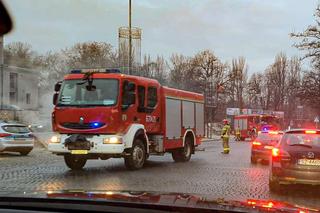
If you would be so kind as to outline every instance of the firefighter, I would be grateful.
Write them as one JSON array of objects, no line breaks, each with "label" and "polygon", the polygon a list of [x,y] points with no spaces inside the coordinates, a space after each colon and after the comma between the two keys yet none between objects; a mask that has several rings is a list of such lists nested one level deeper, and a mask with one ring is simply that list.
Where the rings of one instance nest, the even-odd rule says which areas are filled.
[{"label": "firefighter", "polygon": [[241,133],[240,128],[238,125],[236,129],[235,128],[236,141],[241,141]]},{"label": "firefighter", "polygon": [[221,136],[223,143],[223,152],[221,153],[225,154],[228,154],[230,152],[229,141],[230,134],[231,128],[229,124],[229,121],[225,119],[223,121],[224,127],[223,127]]}]

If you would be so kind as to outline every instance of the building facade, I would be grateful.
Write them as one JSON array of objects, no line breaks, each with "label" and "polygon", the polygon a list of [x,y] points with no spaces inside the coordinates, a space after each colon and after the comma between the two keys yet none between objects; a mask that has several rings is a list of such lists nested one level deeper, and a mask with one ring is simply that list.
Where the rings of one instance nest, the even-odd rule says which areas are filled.
[{"label": "building facade", "polygon": [[11,66],[4,66],[3,81],[3,104],[9,106],[17,106],[18,109],[25,110],[37,110],[39,106],[39,101],[38,76],[36,71],[29,69],[22,68]]}]

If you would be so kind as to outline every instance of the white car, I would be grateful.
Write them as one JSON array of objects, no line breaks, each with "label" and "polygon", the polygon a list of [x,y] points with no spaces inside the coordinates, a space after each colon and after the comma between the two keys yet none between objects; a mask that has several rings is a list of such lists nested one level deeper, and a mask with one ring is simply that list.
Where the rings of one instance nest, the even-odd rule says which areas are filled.
[{"label": "white car", "polygon": [[0,121],[0,152],[6,151],[13,152],[18,152],[22,155],[27,155],[30,153],[34,146],[34,142],[35,140],[33,135],[29,128],[25,125],[13,122],[4,121]]}]

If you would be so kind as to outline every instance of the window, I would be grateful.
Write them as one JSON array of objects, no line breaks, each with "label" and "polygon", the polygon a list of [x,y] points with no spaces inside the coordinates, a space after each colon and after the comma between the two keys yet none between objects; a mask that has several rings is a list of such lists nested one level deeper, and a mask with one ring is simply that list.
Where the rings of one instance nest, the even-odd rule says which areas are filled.
[{"label": "window", "polygon": [[17,102],[17,93],[18,89],[17,88],[17,84],[18,74],[16,73],[10,73],[10,89],[9,93],[10,99],[10,104],[16,104]]},{"label": "window", "polygon": [[118,95],[118,80],[114,79],[94,79],[93,84],[97,88],[93,91],[88,91],[86,87],[88,84],[83,82],[82,80],[65,80],[62,86],[61,92],[60,93],[58,105],[73,105],[77,106],[79,105],[102,106],[112,106],[117,103]]},{"label": "window", "polygon": [[138,100],[139,104],[138,109],[139,112],[142,112],[144,108],[144,100],[146,97],[146,88],[143,86],[138,86]]},{"label": "window", "polygon": [[126,80],[123,82],[122,97],[122,104],[124,108],[128,108],[130,105],[135,104],[135,98],[136,86],[134,82],[130,82]]},{"label": "window", "polygon": [[31,102],[31,95],[32,94],[28,93],[26,95],[26,104],[30,104]]},{"label": "window", "polygon": [[156,106],[157,104],[157,88],[155,87],[148,87],[147,103],[148,108],[149,107],[153,107],[152,108]]}]

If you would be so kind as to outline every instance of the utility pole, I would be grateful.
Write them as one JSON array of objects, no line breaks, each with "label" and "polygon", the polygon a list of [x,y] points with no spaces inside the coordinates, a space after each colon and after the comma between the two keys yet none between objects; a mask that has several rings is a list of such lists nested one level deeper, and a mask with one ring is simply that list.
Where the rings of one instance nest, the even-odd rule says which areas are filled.
[{"label": "utility pole", "polygon": [[129,0],[129,75],[133,74],[132,73],[132,33],[131,18],[131,0]]},{"label": "utility pole", "polygon": [[0,36],[0,75],[1,79],[0,84],[1,89],[0,98],[1,99],[0,102],[0,109],[3,109],[4,99],[3,101],[4,97],[4,54],[3,49],[4,43],[3,45],[4,41],[3,36]]}]

